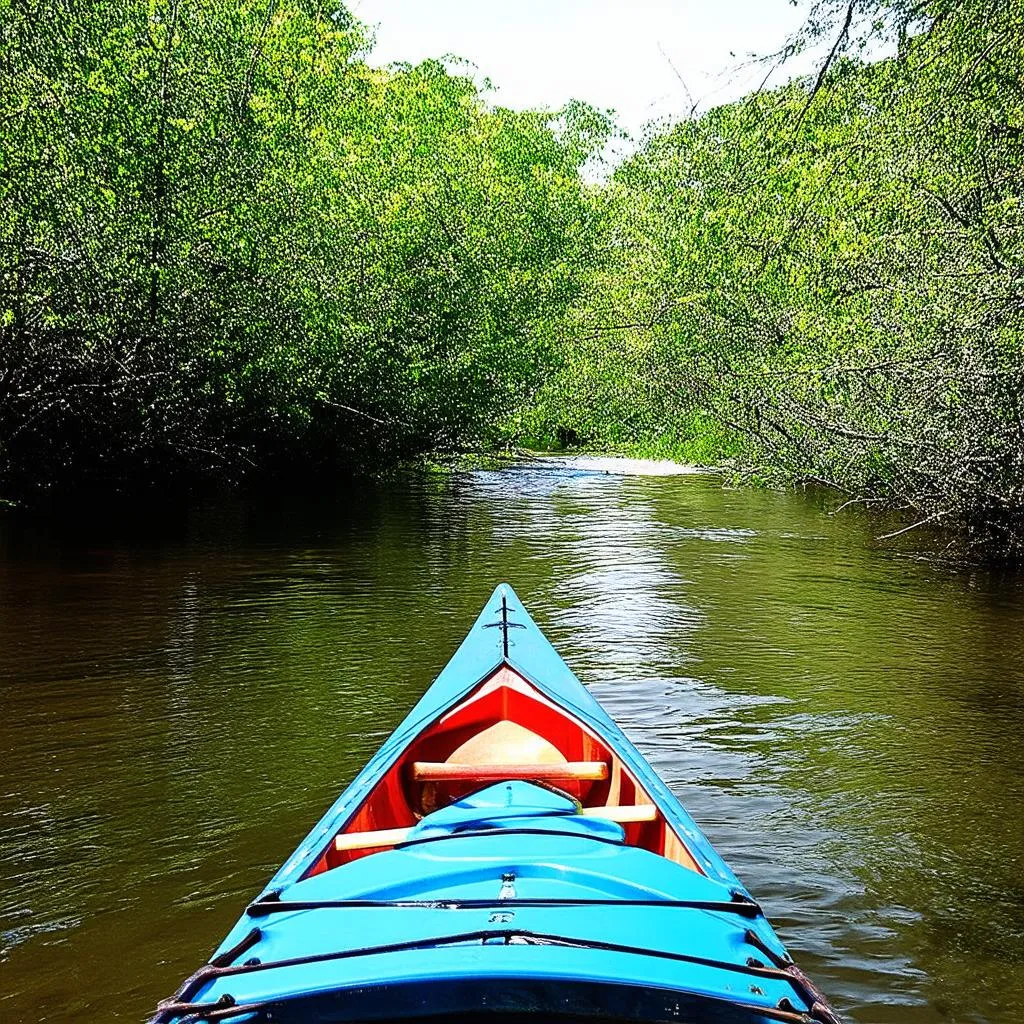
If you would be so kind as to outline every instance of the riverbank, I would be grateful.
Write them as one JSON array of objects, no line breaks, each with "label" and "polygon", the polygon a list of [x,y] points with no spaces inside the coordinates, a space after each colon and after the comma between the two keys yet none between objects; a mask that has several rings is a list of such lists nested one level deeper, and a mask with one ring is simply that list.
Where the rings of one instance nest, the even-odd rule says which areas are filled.
[{"label": "riverbank", "polygon": [[[258,9],[205,0],[186,21],[129,0],[77,8],[67,19],[36,18],[18,6],[0,29],[0,49],[16,73],[0,104],[11,142],[0,184],[0,278],[10,283],[0,307],[0,497],[59,502],[59,495],[322,485],[456,452],[541,444],[612,450],[720,467],[728,479],[770,486],[830,486],[846,505],[906,515],[900,531],[942,530],[969,556],[1015,563],[1024,558],[1024,336],[1020,328],[1024,91],[1017,73],[1024,32],[1020,3],[934,0],[923,7],[881,3],[869,25],[853,21],[854,6],[821,0],[800,42],[842,28],[821,73],[656,127],[599,183],[582,177],[616,131],[610,115],[575,99],[556,111],[511,111],[493,103],[485,83],[452,58],[374,68],[367,60],[373,34],[348,11],[284,2],[269,21]],[[857,54],[884,51],[892,57],[865,62]]]},{"label": "riverbank", "polygon": [[452,479],[471,477],[476,473],[525,470],[558,478],[567,475],[583,477],[707,477],[724,489],[774,493],[801,492],[825,520],[845,521],[868,543],[959,566],[1003,565],[1011,568],[1018,563],[979,546],[970,547],[958,534],[935,523],[918,525],[908,510],[896,508],[880,499],[853,501],[848,494],[818,479],[787,480],[780,474],[747,473],[729,465],[703,465],[665,456],[666,447],[637,445],[625,450],[546,450],[516,447],[408,459],[360,471],[315,469],[296,463],[279,473],[240,475],[237,479],[182,474],[171,478],[102,486],[95,483],[31,492],[20,501],[0,501],[0,526],[5,518],[29,531],[54,529],[71,538],[105,537],[119,533],[143,541],[150,524],[186,523],[191,509],[243,503],[258,507],[272,505],[286,494],[296,509],[326,502],[333,507],[365,501],[381,487],[406,486],[418,488],[424,478],[434,478],[444,487]]},{"label": "riverbank", "polygon": [[723,465],[696,464],[685,459],[683,452],[710,450],[708,442],[697,445],[682,445],[676,458],[663,456],[671,447],[661,443],[655,446],[636,445],[629,453],[610,451],[547,451],[520,449],[499,458],[450,464],[445,471],[473,469],[488,465],[494,468],[508,468],[520,463],[549,470],[631,476],[678,476],[698,474],[716,478],[724,488],[747,488],[777,492],[798,491],[807,495],[824,517],[855,520],[858,531],[867,525],[876,544],[929,560],[962,566],[1003,566],[1012,570],[1021,564],[1020,552],[991,547],[981,537],[973,543],[953,526],[944,527],[940,520],[922,521],[914,511],[878,495],[857,496],[834,482],[812,476],[787,479],[780,471],[740,469],[730,455]]}]

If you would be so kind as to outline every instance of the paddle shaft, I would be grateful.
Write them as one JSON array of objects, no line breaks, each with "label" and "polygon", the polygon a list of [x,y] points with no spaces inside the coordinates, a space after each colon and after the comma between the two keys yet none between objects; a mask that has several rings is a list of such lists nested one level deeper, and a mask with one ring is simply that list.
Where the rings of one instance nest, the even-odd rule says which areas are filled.
[{"label": "paddle shaft", "polygon": [[609,777],[609,765],[602,761],[589,761],[550,763],[503,763],[487,764],[415,761],[412,765],[412,781],[417,782],[493,781],[500,782],[515,779],[552,782],[603,781]]}]

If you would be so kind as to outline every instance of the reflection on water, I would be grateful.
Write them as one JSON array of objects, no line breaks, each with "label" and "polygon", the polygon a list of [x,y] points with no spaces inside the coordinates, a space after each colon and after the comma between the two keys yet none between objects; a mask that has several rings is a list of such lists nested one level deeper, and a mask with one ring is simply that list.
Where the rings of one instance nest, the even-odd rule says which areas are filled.
[{"label": "reflection on water", "polygon": [[90,523],[44,530],[13,521],[0,536],[0,754],[0,1019],[6,1021],[139,1019],[208,953],[239,911],[435,676],[497,581],[510,581],[565,657],[642,749],[767,909],[788,945],[852,1021],[869,1023],[1017,1022],[1024,995],[1024,603],[1018,580],[948,570],[876,547],[868,519],[828,516],[805,497],[723,489],[710,476],[631,476],[634,466],[546,462],[511,469],[395,484],[339,500],[191,510],[164,523]]}]

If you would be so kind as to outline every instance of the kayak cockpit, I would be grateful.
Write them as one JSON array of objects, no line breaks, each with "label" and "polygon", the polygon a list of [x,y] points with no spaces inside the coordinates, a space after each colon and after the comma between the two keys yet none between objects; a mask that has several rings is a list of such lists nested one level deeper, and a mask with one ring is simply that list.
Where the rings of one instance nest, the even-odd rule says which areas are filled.
[{"label": "kayak cockpit", "polygon": [[329,839],[306,878],[404,842],[409,832],[420,820],[487,786],[504,780],[541,783],[577,801],[584,815],[620,822],[625,833],[625,843],[657,854],[700,873],[699,866],[658,806],[607,741],[519,674],[505,662],[467,696],[424,728],[373,786],[346,824]]}]

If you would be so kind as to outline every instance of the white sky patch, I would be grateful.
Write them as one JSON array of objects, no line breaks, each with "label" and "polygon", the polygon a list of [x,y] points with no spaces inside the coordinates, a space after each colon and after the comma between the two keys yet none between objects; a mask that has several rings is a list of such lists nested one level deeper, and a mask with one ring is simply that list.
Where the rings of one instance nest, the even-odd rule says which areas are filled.
[{"label": "white sky patch", "polygon": [[[557,109],[573,98],[616,111],[619,125],[636,139],[649,121],[687,117],[695,101],[700,111],[736,99],[758,87],[768,68],[762,65],[742,68],[751,54],[766,55],[778,51],[803,21],[805,7],[796,8],[787,0],[351,0],[350,10],[376,31],[376,45],[369,62],[376,65],[454,55],[469,60],[495,87],[491,102],[516,109]],[[773,73],[769,86],[816,69],[820,54],[803,54]]]}]

